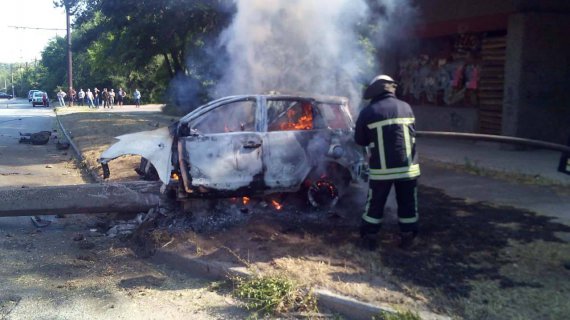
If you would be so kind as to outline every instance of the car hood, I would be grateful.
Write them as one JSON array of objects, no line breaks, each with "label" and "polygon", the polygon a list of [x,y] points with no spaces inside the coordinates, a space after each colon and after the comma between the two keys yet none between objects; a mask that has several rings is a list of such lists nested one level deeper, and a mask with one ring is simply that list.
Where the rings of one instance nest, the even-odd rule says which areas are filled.
[{"label": "car hood", "polygon": [[173,139],[167,127],[159,129],[124,135],[116,137],[119,141],[110,147],[102,153],[99,159],[100,163],[105,164],[114,159],[126,155],[139,155],[147,159],[156,169],[160,179],[165,184],[169,184],[170,176],[172,170],[171,157],[171,150]]}]

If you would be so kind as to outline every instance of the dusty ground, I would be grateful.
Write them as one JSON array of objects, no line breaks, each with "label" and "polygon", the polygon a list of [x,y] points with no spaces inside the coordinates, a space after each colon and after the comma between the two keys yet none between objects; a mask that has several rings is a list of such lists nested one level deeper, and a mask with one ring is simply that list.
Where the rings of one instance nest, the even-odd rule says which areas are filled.
[{"label": "dusty ground", "polygon": [[[228,291],[214,290],[212,282],[183,274],[158,266],[136,256],[127,240],[107,237],[99,231],[106,216],[70,215],[66,217],[45,216],[41,218],[54,222],[44,228],[38,228],[32,224],[30,217],[0,217],[0,320],[35,319],[242,319],[248,315],[231,297]],[[85,183],[70,150],[56,150],[55,140],[45,145],[18,144],[19,132],[56,128],[55,118],[50,116],[51,110],[34,110],[25,103],[16,110],[4,110],[3,116],[26,115],[25,121],[4,123],[0,131],[0,186],[6,188]]]},{"label": "dusty ground", "polygon": [[111,239],[95,231],[99,221],[91,216],[79,215],[56,219],[47,229],[37,229],[30,224],[23,228],[10,228],[10,222],[4,217],[0,223],[0,259],[2,263],[0,277],[0,319],[188,319],[190,315],[194,319],[242,319],[248,315],[227,295],[222,295],[210,289],[211,282],[190,277],[149,263],[136,257],[126,242]]},{"label": "dusty ground", "polygon": [[[513,208],[496,206],[490,203],[470,202],[450,197],[436,189],[421,187],[419,194],[422,218],[421,245],[406,252],[397,248],[396,225],[388,222],[382,235],[381,249],[376,252],[363,251],[353,245],[357,238],[356,229],[360,208],[358,202],[347,201],[333,213],[311,212],[293,195],[278,199],[285,207],[280,211],[268,205],[272,199],[253,199],[245,211],[238,199],[205,203],[193,209],[196,216],[209,216],[200,223],[194,218],[181,214],[162,220],[162,242],[174,240],[170,245],[202,257],[250,267],[255,270],[284,273],[307,285],[320,286],[367,301],[409,309],[425,309],[466,319],[565,319],[570,312],[570,244],[560,239],[568,239],[570,227],[552,222],[549,218]],[[95,158],[114,140],[110,137],[130,132],[153,129],[155,125],[166,126],[172,118],[150,114],[112,114],[90,112],[62,115],[61,119],[71,132],[86,158],[87,167],[96,167]],[[136,179],[133,169],[137,164],[137,158],[126,158],[110,166],[115,179]]]}]

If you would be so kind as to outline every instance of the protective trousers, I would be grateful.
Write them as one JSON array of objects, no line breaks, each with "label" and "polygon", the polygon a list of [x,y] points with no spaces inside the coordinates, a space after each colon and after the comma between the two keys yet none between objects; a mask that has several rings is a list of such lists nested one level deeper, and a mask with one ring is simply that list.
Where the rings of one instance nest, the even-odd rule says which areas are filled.
[{"label": "protective trousers", "polygon": [[409,180],[370,180],[368,198],[364,214],[362,216],[361,235],[372,234],[378,233],[381,228],[382,224],[384,209],[392,185],[395,186],[397,204],[398,206],[398,219],[401,232],[418,232],[418,226],[417,195],[417,179]]}]

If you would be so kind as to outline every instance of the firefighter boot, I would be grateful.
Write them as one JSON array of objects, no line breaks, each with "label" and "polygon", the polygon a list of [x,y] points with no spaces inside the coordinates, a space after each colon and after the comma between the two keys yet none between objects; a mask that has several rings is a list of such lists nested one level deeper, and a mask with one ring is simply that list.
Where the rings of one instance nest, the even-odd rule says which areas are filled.
[{"label": "firefighter boot", "polygon": [[377,225],[371,224],[363,220],[360,229],[360,238],[357,245],[361,248],[366,250],[373,251],[378,248],[378,233],[381,227],[380,223]]}]

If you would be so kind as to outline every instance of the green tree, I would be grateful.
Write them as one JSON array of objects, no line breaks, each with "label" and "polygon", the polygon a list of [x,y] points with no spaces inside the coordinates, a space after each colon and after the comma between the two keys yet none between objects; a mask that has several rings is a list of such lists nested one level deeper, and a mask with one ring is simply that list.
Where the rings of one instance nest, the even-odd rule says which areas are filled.
[{"label": "green tree", "polygon": [[[162,99],[166,92],[177,94],[171,85],[168,91],[171,82],[192,87],[189,91],[194,100],[207,100],[207,89],[218,79],[212,56],[205,53],[209,48],[206,44],[211,43],[228,24],[233,12],[233,6],[230,0],[143,0],[139,1],[129,0],[118,1],[112,0],[59,0],[56,5],[67,6],[74,16],[75,21],[73,38],[74,74],[75,83],[97,84],[101,86],[121,86],[132,90],[137,87],[145,92],[145,97],[154,100]],[[174,97],[173,101],[181,102],[179,98]]]}]

